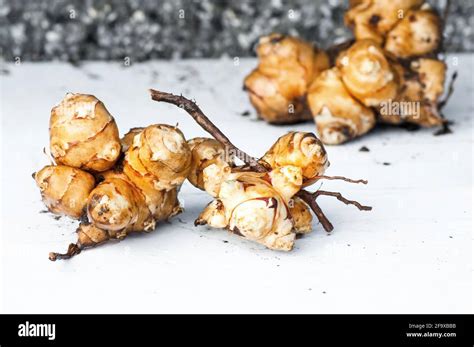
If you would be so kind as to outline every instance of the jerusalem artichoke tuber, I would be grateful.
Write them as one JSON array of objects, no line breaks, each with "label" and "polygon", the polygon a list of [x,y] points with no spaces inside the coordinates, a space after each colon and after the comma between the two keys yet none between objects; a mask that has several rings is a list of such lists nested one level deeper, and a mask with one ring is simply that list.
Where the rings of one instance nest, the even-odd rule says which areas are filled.
[{"label": "jerusalem artichoke tuber", "polygon": [[258,67],[245,78],[244,87],[249,93],[250,100],[256,109],[259,116],[269,123],[282,124],[294,123],[311,119],[311,115],[307,107],[305,99],[307,89],[312,80],[323,70],[330,66],[327,54],[309,43],[294,37],[277,34],[261,37],[257,49],[257,53],[260,61]]},{"label": "jerusalem artichoke tuber", "polygon": [[[308,108],[316,123],[318,135],[325,144],[340,144],[367,133],[376,125],[376,121],[393,124],[409,123],[425,127],[441,126],[446,127],[449,123],[440,112],[451,94],[454,74],[445,100],[438,101],[443,92],[446,69],[438,54],[443,51],[442,32],[449,10],[450,0],[448,0],[442,17],[422,0],[351,0],[344,21],[353,31],[355,38],[328,48],[326,53],[320,51],[314,56],[319,62],[317,70],[305,69],[314,72],[305,75],[296,73],[310,60],[293,59],[301,53],[304,46],[299,40],[276,34],[261,38],[257,52],[260,60],[259,65],[244,81],[252,103],[261,117],[271,123],[280,123],[305,119],[307,112],[297,112],[296,115],[306,115],[292,118],[286,113],[287,104],[293,105],[291,99],[300,98],[298,111]],[[434,69],[424,70],[428,65]]]},{"label": "jerusalem artichoke tuber", "polygon": [[[207,225],[218,228],[224,228],[247,239],[260,243],[273,250],[290,251],[293,247],[297,235],[310,232],[312,219],[309,208],[313,210],[327,232],[333,228],[315,200],[318,195],[333,196],[346,203],[354,205],[363,211],[371,208],[346,199],[339,194],[319,190],[314,194],[302,189],[321,179],[341,179],[356,183],[368,183],[361,180],[355,181],[337,176],[324,176],[324,172],[329,164],[324,146],[314,134],[297,132],[292,132],[279,138],[266,154],[258,161],[233,145],[229,140],[204,114],[195,103],[183,97],[151,89],[152,99],[173,104],[183,108],[207,131],[217,139],[221,139],[219,144],[210,139],[197,138],[189,141],[193,154],[193,167],[188,178],[199,188],[207,191],[214,199],[206,207],[195,221],[195,225]],[[238,167],[224,151],[230,150],[246,164]],[[219,175],[207,175],[206,170],[219,173]],[[206,175],[213,184],[205,184]]]},{"label": "jerusalem artichoke tuber", "polygon": [[76,219],[80,218],[84,211],[89,194],[95,186],[95,179],[91,174],[76,168],[61,165],[55,166],[49,165],[34,174],[34,178],[41,192],[43,202],[52,213],[65,215]]},{"label": "jerusalem artichoke tuber", "polygon": [[102,180],[90,193],[87,202],[87,223],[82,223],[78,230],[78,242],[69,246],[67,254],[50,253],[50,260],[68,258],[77,253],[84,248],[93,246],[111,239],[122,239],[132,232],[153,231],[157,222],[167,219],[182,211],[177,198],[177,192],[190,169],[191,153],[188,145],[183,135],[177,128],[166,125],[152,125],[145,128],[131,130],[121,141],[129,147],[126,152],[122,167],[105,172],[100,175]]},{"label": "jerusalem artichoke tuber", "polygon": [[112,168],[120,154],[120,141],[117,126],[114,119],[107,110],[102,102],[91,95],[68,93],[60,103],[52,109],[50,121],[50,145],[51,153],[57,164],[65,165],[90,171],[99,172]]},{"label": "jerusalem artichoke tuber", "polygon": [[157,222],[167,219],[182,211],[177,197],[179,188],[188,175],[191,165],[191,151],[181,131],[175,127],[161,124],[132,129],[120,140],[118,136],[118,130],[114,120],[105,107],[98,99],[91,95],[69,93],[51,112],[50,129],[50,144],[52,156],[59,165],[47,166],[33,176],[40,188],[43,201],[51,212],[65,215],[82,220],[77,232],[77,242],[70,245],[65,254],[50,253],[50,260],[66,259],[80,253],[82,249],[94,246],[109,240],[125,238],[129,233],[154,230]]}]

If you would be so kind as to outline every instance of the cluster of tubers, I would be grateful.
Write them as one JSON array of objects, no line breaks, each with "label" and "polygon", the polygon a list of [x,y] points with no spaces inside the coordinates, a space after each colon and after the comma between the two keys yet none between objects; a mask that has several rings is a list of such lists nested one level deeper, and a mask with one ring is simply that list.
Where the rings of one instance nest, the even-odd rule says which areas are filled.
[{"label": "cluster of tubers", "polygon": [[50,260],[68,258],[79,253],[82,249],[96,245],[112,239],[122,239],[132,232],[149,231],[154,230],[156,222],[168,219],[182,211],[177,198],[179,188],[188,175],[191,161],[191,151],[180,129],[166,125],[152,125],[145,128],[134,128],[120,140],[116,123],[103,104],[95,96],[69,93],[57,106],[52,109],[50,123],[50,151],[55,164],[47,166],[33,174],[45,204],[51,212],[82,220],[78,229],[78,242],[70,245],[66,254],[50,253]]},{"label": "cluster of tubers", "polygon": [[[258,160],[238,149],[204,114],[195,103],[181,96],[151,90],[152,100],[174,104],[186,110],[213,138],[195,138],[187,141],[181,131],[173,126],[157,124],[142,128],[133,128],[121,139],[114,119],[100,101],[91,95],[69,93],[51,112],[50,127],[50,152],[54,162],[32,175],[40,189],[43,202],[52,213],[71,217],[80,221],[77,231],[77,242],[70,244],[66,253],[49,253],[50,260],[68,259],[85,249],[112,240],[121,240],[131,233],[153,231],[158,223],[183,211],[178,200],[178,192],[185,179],[198,188],[207,192],[213,199],[196,219],[195,224],[227,229],[231,232],[275,250],[288,251],[292,249],[297,235],[311,232],[313,211],[325,230],[332,231],[333,227],[316,202],[316,198],[321,195],[331,196],[366,211],[372,208],[344,198],[340,193],[318,190],[312,193],[304,189],[321,179],[339,179],[355,183],[368,183],[362,180],[352,180],[339,176],[325,176],[324,172],[329,165],[327,154],[321,141],[313,133],[291,132],[279,138],[271,148]],[[237,166],[235,158],[240,158],[245,164]]]},{"label": "cluster of tubers", "polygon": [[[340,193],[321,190],[310,192],[306,188],[323,179],[367,184],[365,180],[353,180],[340,176],[325,176],[329,161],[323,144],[341,144],[369,132],[378,122],[393,124],[409,123],[425,127],[448,125],[440,111],[449,97],[454,79],[444,100],[439,101],[444,89],[446,65],[438,56],[441,51],[443,19],[422,0],[351,0],[344,22],[353,30],[355,39],[324,51],[298,38],[277,34],[261,37],[257,50],[260,65],[245,78],[244,85],[259,116],[270,123],[285,124],[314,119],[319,137],[311,133],[291,132],[279,138],[260,159],[253,158],[238,148],[209,120],[195,103],[184,97],[154,90],[150,91],[153,100],[173,104],[185,110],[212,138],[195,138],[188,140],[177,127],[163,124],[154,124],[144,128],[133,128],[121,138],[115,121],[101,101],[91,95],[69,93],[50,113],[50,151],[53,162],[33,175],[45,204],[50,212],[80,220],[76,243],[70,244],[66,253],[49,253],[50,260],[67,259],[87,248],[112,240],[123,240],[128,234],[154,231],[157,223],[168,219],[183,211],[178,199],[180,187],[186,179],[194,186],[208,193],[213,198],[196,219],[195,224],[224,229],[275,250],[288,251],[293,249],[297,235],[312,232],[312,211],[328,233],[334,228],[317,203],[318,196],[332,196],[344,203],[365,211],[372,208],[343,197]],[[412,108],[400,108],[401,104],[416,105]],[[237,165],[236,157],[245,164]],[[398,106],[396,113],[391,104]]]},{"label": "cluster of tubers", "polygon": [[351,0],[345,16],[345,23],[352,29],[355,39],[330,48],[326,52],[298,38],[277,34],[261,37],[257,49],[259,64],[245,79],[244,87],[260,118],[275,124],[288,124],[314,118],[318,135],[323,143],[334,145],[349,141],[370,131],[378,123],[398,124],[407,123],[425,127],[442,126],[447,128],[448,122],[440,112],[451,92],[454,75],[446,100],[440,101],[444,89],[446,65],[439,57],[441,49],[443,20],[424,0]]}]

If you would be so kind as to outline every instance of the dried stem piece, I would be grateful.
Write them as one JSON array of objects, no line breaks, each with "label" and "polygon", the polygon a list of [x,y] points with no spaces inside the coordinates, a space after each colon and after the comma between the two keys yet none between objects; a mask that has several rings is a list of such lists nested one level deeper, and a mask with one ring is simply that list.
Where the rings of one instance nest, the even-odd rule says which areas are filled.
[{"label": "dried stem piece", "polygon": [[369,182],[366,180],[360,179],[356,180],[347,178],[343,176],[331,176],[322,175],[315,177],[319,179],[336,180],[342,180],[350,183],[354,183],[358,184],[359,183],[366,184]]},{"label": "dried stem piece", "polygon": [[320,190],[317,191],[313,193],[313,194],[315,198],[321,195],[330,196],[336,197],[338,200],[346,204],[347,205],[352,205],[356,206],[359,210],[364,211],[368,211],[372,210],[372,207],[368,206],[361,205],[359,202],[353,200],[349,200],[342,196],[342,194],[338,192],[332,192]]},{"label": "dried stem piece", "polygon": [[69,259],[76,255],[81,253],[82,249],[81,247],[76,244],[72,243],[71,243],[68,248],[67,252],[65,253],[60,253],[50,252],[49,255],[49,260],[53,261],[65,259]]},{"label": "dried stem piece", "polygon": [[205,131],[212,135],[215,139],[223,144],[228,149],[234,152],[237,157],[250,166],[258,172],[265,172],[268,170],[254,158],[238,148],[222,133],[220,129],[215,126],[196,104],[196,103],[180,95],[180,96],[152,89],[150,89],[151,97],[154,100],[172,104],[184,109]]},{"label": "dried stem piece", "polygon": [[313,194],[305,190],[302,190],[297,193],[297,196],[301,198],[312,210],[315,214],[326,232],[331,232],[334,228],[332,224],[325,215],[317,203]]}]

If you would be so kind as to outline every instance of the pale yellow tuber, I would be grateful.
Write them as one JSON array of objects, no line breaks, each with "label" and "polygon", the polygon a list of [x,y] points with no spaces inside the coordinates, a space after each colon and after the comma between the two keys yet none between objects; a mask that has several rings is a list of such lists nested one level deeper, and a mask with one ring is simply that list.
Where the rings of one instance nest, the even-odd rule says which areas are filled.
[{"label": "pale yellow tuber", "polygon": [[61,165],[55,166],[51,165],[45,167],[33,175],[40,190],[43,202],[52,213],[64,215],[77,219],[83,215],[89,194],[95,186],[95,178],[90,174],[79,169]]},{"label": "pale yellow tuber", "polygon": [[326,144],[336,145],[349,141],[366,133],[372,129],[376,123],[375,113],[369,108],[365,106],[351,95],[342,81],[340,72],[336,67],[325,71],[314,81],[309,90],[308,95],[308,103],[315,120],[317,132],[322,142]]},{"label": "pale yellow tuber", "polygon": [[177,196],[178,190],[189,172],[191,161],[191,151],[182,133],[175,127],[160,124],[142,128],[135,128],[125,135],[122,141],[124,148],[128,148],[125,152],[123,162],[113,170],[106,171],[97,176],[101,181],[96,187],[92,186],[85,200],[85,218],[77,230],[78,238],[76,244],[71,244],[65,254],[51,253],[50,260],[69,258],[79,253],[82,249],[96,245],[112,239],[122,239],[132,232],[153,231],[157,222],[167,219],[182,211]]},{"label": "pale yellow tuber", "polygon": [[[188,177],[196,187],[206,191],[214,198],[195,221],[195,225],[207,225],[217,228],[225,228],[234,233],[264,245],[270,249],[288,251],[292,249],[297,235],[310,232],[312,219],[309,209],[314,212],[326,231],[331,231],[333,227],[320,208],[315,199],[321,195],[332,196],[345,203],[357,206],[361,210],[368,210],[372,208],[346,199],[339,193],[318,190],[312,194],[303,188],[321,179],[339,179],[355,183],[368,183],[362,180],[352,180],[339,176],[324,176],[324,171],[329,165],[326,152],[322,143],[313,133],[292,132],[279,138],[263,157],[257,160],[236,147],[206,116],[195,103],[184,97],[151,89],[152,100],[173,104],[185,110],[205,130],[212,135],[219,143],[209,139],[198,138],[189,141],[193,155],[192,168]],[[232,159],[233,155],[246,163],[241,166],[236,166]],[[214,183],[206,185],[206,177]],[[212,172],[220,173],[213,176]]]},{"label": "pale yellow tuber", "polygon": [[107,110],[102,102],[92,95],[68,93],[60,103],[52,109],[50,121],[50,151],[57,164],[65,165],[89,171],[101,172],[112,168],[120,155],[121,147],[117,126],[114,119]]},{"label": "pale yellow tuber", "polygon": [[282,124],[294,123],[311,119],[311,115],[307,107],[305,99],[308,86],[317,75],[329,66],[329,60],[327,54],[309,43],[294,37],[277,34],[273,34],[260,38],[257,50],[259,61],[258,67],[245,78],[244,85],[249,94],[250,100],[260,117],[269,123]]},{"label": "pale yellow tuber", "polygon": [[337,59],[336,66],[340,69],[342,80],[347,90],[364,105],[368,107],[376,106],[385,101],[395,98],[399,87],[395,72],[380,46],[376,42],[369,40],[360,40],[355,43],[347,50],[341,53]]}]

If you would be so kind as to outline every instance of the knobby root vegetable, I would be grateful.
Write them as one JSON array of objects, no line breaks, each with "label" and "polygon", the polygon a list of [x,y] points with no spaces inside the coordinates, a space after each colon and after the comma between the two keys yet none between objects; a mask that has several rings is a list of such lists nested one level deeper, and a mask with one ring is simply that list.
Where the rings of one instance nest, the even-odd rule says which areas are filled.
[{"label": "knobby root vegetable", "polygon": [[[316,72],[306,66],[306,71],[314,71],[306,74],[296,72],[309,60],[298,59],[304,46],[301,40],[277,34],[262,37],[258,49],[259,65],[244,81],[252,103],[262,118],[271,123],[305,120],[303,116],[290,118],[285,109],[292,98],[299,98],[300,110],[308,108],[316,124],[318,135],[323,143],[332,145],[341,144],[363,135],[375,127],[377,122],[393,124],[411,123],[417,126],[428,127],[441,126],[446,129],[449,123],[443,116],[441,112],[453,90],[454,74],[444,100],[439,100],[444,91],[446,67],[439,53],[443,52],[442,32],[448,15],[451,0],[447,0],[442,17],[422,0],[351,0],[344,21],[353,31],[355,38],[328,48],[326,53],[319,51],[314,56],[319,57]],[[297,112],[297,115],[307,114],[307,112]]]},{"label": "knobby root vegetable", "polygon": [[50,142],[51,153],[57,165],[48,165],[34,175],[44,203],[52,213],[65,215],[82,220],[77,230],[77,242],[69,246],[66,253],[50,253],[50,260],[66,259],[78,254],[84,249],[112,240],[121,240],[131,233],[154,230],[157,222],[166,220],[182,211],[178,198],[179,188],[189,174],[192,159],[191,150],[181,131],[175,127],[161,124],[151,125],[145,128],[133,128],[120,140],[115,121],[101,102],[92,95],[78,94],[67,94],[60,104],[52,109],[50,124]]},{"label": "knobby root vegetable", "polygon": [[351,95],[342,81],[340,72],[336,67],[325,71],[314,81],[309,90],[308,95],[308,104],[314,116],[317,132],[323,143],[333,145],[344,143],[364,134],[371,130],[376,125],[376,118],[372,109],[365,106]]},{"label": "knobby root vegetable", "polygon": [[256,109],[259,116],[269,123],[282,124],[295,123],[311,119],[311,115],[306,104],[306,93],[309,85],[320,72],[329,66],[328,54],[309,43],[294,37],[277,34],[272,34],[260,38],[257,50],[259,61],[258,67],[247,76],[244,82],[244,89],[248,91],[250,100]]},{"label": "knobby root vegetable", "polygon": [[[250,172],[235,172],[227,176],[222,182],[216,203],[208,205],[204,211],[196,221],[196,225],[208,224],[210,226],[220,228],[224,227],[236,234],[260,243],[271,249],[288,251],[293,248],[295,238],[292,219],[286,202],[274,187],[264,179],[265,174]],[[213,214],[212,218],[206,219],[206,214]]]},{"label": "knobby root vegetable", "polygon": [[50,260],[69,258],[84,249],[114,239],[123,239],[129,234],[135,232],[146,232],[154,230],[157,222],[168,219],[182,211],[177,197],[179,188],[189,173],[191,161],[191,152],[184,136],[179,129],[166,125],[152,125],[145,128],[134,128],[121,140],[128,148],[125,154],[122,165],[114,170],[110,170],[100,175],[101,182],[89,193],[86,207],[87,221],[81,224],[77,230],[78,240],[75,244],[71,244],[65,254],[51,253]]},{"label": "knobby root vegetable", "polygon": [[441,41],[441,25],[439,16],[428,6],[424,5],[421,9],[409,11],[396,25],[387,35],[385,46],[386,51],[400,58],[408,58],[418,56],[422,56],[434,52],[438,47]]},{"label": "knobby root vegetable", "polygon": [[191,168],[187,178],[191,184],[200,189],[205,190],[214,197],[217,196],[220,188],[218,182],[221,182],[223,177],[230,172],[231,166],[233,165],[234,157],[225,148],[221,143],[213,139],[200,137],[202,138],[195,138],[188,141],[189,146],[192,154]]},{"label": "knobby root vegetable", "polygon": [[291,132],[279,138],[259,161],[265,165],[275,169],[292,166],[300,168],[303,181],[302,184],[303,187],[313,184],[324,172],[329,165],[327,153],[321,141],[312,133],[298,132]]},{"label": "knobby root vegetable", "polygon": [[[443,93],[445,80],[446,66],[444,62],[439,60],[433,59],[424,58],[411,61],[410,66],[395,65],[400,81],[400,90],[395,99],[377,106],[380,121],[392,124],[399,124],[407,122],[427,127],[437,126],[445,124],[446,120],[442,116],[440,110],[440,98]],[[414,105],[417,107],[399,107],[404,105]],[[398,110],[394,109],[396,107],[400,108]]]},{"label": "knobby root vegetable", "polygon": [[84,212],[88,197],[95,185],[95,179],[93,175],[82,170],[76,168],[60,165],[57,166],[49,165],[34,174],[34,178],[40,190],[43,202],[52,213],[68,216],[72,218],[79,219]]},{"label": "knobby root vegetable", "polygon": [[135,184],[139,185],[145,181],[156,190],[170,190],[182,184],[186,178],[190,169],[191,159],[191,151],[181,131],[175,127],[167,125],[153,125],[146,128],[135,136],[132,144],[125,155],[124,166],[124,171]]},{"label": "knobby root vegetable", "polygon": [[[214,198],[201,213],[194,223],[198,225],[206,225],[217,228],[224,228],[235,234],[259,243],[273,250],[288,251],[293,249],[297,234],[304,234],[311,231],[312,218],[310,208],[314,212],[326,231],[331,231],[333,227],[319,207],[315,199],[320,195],[332,196],[347,204],[351,204],[362,210],[370,210],[372,207],[364,206],[355,201],[345,199],[341,194],[318,190],[312,194],[303,188],[323,179],[340,179],[355,183],[368,183],[362,180],[351,180],[338,176],[324,176],[325,169],[329,166],[327,154],[322,143],[313,133],[292,132],[279,138],[271,148],[258,161],[233,145],[228,139],[204,114],[195,103],[183,97],[151,89],[152,100],[171,103],[184,109],[207,131],[220,142],[211,139],[197,138],[189,141],[192,153],[192,165],[188,178],[192,184],[208,193]],[[234,156],[244,161],[245,165],[237,166],[234,161]]]},{"label": "knobby root vegetable", "polygon": [[101,172],[112,168],[120,155],[120,140],[117,126],[114,119],[107,110],[102,102],[92,95],[68,93],[60,103],[52,109],[50,121],[50,151],[56,163],[89,171]]},{"label": "knobby root vegetable", "polygon": [[363,0],[359,1],[352,1],[350,9],[346,12],[344,20],[347,26],[352,28],[356,40],[370,39],[380,44],[384,42],[386,37],[399,21],[403,19],[411,9],[415,9],[422,5],[425,0]]},{"label": "knobby root vegetable", "polygon": [[398,85],[397,76],[393,68],[385,56],[383,51],[379,45],[375,42],[370,40],[361,40],[355,42],[349,49],[341,53],[336,61],[336,65],[340,72],[345,86],[350,93],[364,105],[368,107],[376,106],[385,101],[396,97],[398,90]]},{"label": "knobby root vegetable", "polygon": [[410,123],[426,127],[445,125],[446,121],[441,114],[440,98],[444,91],[446,66],[443,61],[431,58],[419,58],[408,61],[397,60],[388,54],[374,41],[366,39],[357,41],[346,50],[341,52],[337,58],[335,67],[320,74],[310,87],[308,94],[308,103],[313,114],[321,140],[326,144],[340,144],[370,131],[375,125],[377,120],[384,123],[397,124]]}]

